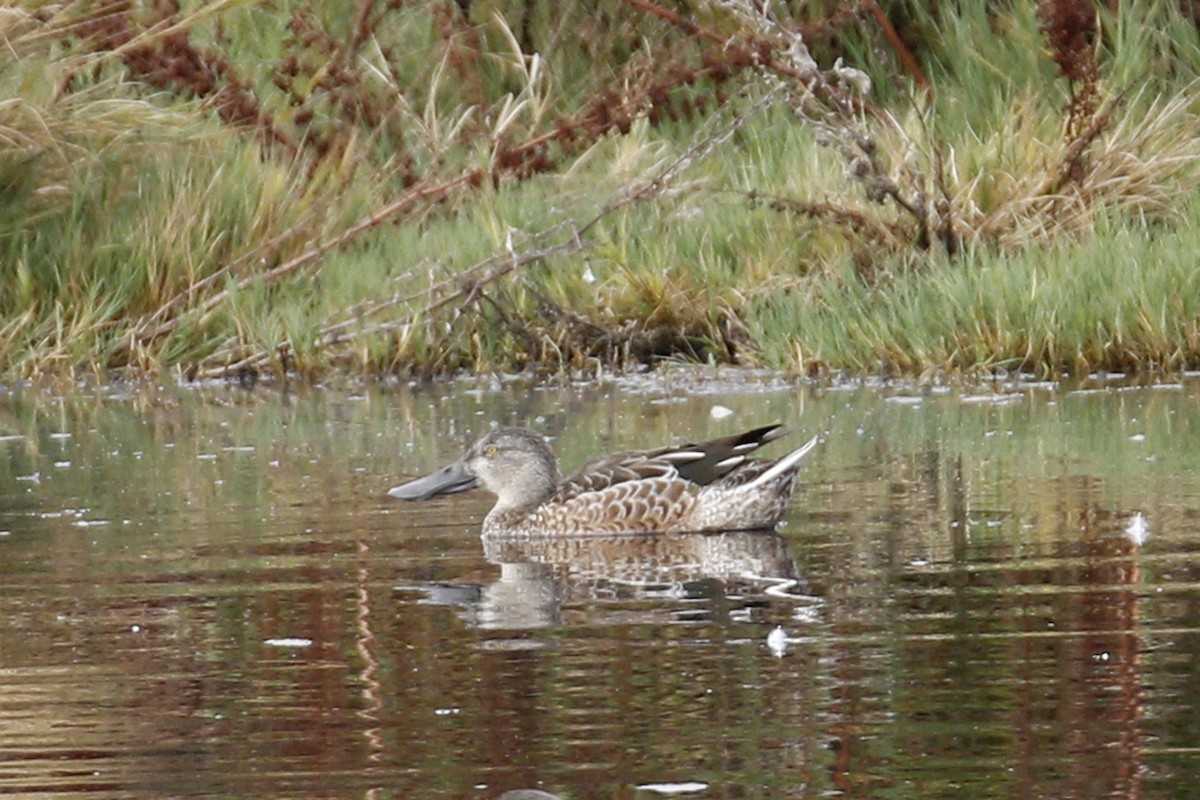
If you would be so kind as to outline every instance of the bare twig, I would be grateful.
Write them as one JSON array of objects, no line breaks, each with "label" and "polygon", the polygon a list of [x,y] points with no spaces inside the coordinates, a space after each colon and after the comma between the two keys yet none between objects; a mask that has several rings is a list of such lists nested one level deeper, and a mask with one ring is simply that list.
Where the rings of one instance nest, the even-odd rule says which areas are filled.
[{"label": "bare twig", "polygon": [[876,0],[865,0],[864,5],[874,18],[905,69],[921,89],[929,89],[930,85],[928,80],[916,59],[905,44],[888,17]]},{"label": "bare twig", "polygon": [[1099,110],[1092,117],[1087,127],[1079,133],[1071,143],[1040,193],[1044,195],[1057,195],[1070,183],[1079,183],[1085,171],[1084,164],[1084,157],[1090,147],[1100,138],[1110,125],[1115,111],[1122,105],[1131,90],[1127,88],[1118,95],[1112,98]]},{"label": "bare twig", "polygon": [[900,233],[894,226],[890,227],[877,218],[856,209],[827,202],[798,201],[790,198],[751,191],[744,194],[751,203],[761,203],[773,210],[802,216],[816,221],[827,222],[844,226],[873,240],[878,244],[891,248],[897,244]]}]

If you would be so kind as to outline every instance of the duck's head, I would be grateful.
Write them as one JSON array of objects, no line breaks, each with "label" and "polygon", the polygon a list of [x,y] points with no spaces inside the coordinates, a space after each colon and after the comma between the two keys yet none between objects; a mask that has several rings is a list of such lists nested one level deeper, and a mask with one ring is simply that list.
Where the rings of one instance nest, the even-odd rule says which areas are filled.
[{"label": "duck's head", "polygon": [[424,500],[436,495],[453,493],[479,487],[497,495],[496,510],[523,509],[539,504],[552,494],[559,481],[558,469],[553,451],[541,436],[525,429],[512,427],[497,427],[474,443],[460,460],[432,474],[390,489],[388,495],[407,500]]}]

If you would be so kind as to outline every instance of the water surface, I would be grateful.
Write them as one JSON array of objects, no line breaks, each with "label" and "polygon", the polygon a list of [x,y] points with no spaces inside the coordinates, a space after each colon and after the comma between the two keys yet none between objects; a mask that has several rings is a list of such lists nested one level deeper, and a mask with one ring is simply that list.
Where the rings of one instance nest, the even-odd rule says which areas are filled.
[{"label": "water surface", "polygon": [[[0,400],[0,793],[52,796],[492,798],[513,787],[539,788],[568,797],[1134,798],[1192,796],[1200,764],[1200,480],[1200,386],[1137,387],[1096,380],[1076,388],[998,383],[983,390],[858,387],[816,389],[733,372],[681,373],[584,385],[467,382],[351,393],[164,389],[159,391],[6,389]],[[478,530],[489,499],[477,492],[411,505],[384,496],[388,486],[446,463],[491,422],[527,424],[552,437],[566,469],[599,452],[714,436],[776,420],[828,438],[809,459],[785,526],[773,533],[576,538],[538,542],[482,541]]]}]

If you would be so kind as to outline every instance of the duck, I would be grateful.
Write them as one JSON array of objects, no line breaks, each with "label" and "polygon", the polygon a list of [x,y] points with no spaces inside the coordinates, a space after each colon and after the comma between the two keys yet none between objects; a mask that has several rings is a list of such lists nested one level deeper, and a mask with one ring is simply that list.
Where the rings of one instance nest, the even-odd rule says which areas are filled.
[{"label": "duck", "polygon": [[497,426],[474,442],[459,460],[433,473],[390,488],[388,496],[413,502],[481,487],[497,497],[482,523],[482,535],[519,537],[592,534],[704,532],[774,529],[790,504],[800,463],[821,439],[817,436],[778,459],[750,459],[749,454],[785,434],[778,423],[697,443],[616,453],[593,458],[564,480],[560,480],[557,458],[544,437],[523,427]]}]

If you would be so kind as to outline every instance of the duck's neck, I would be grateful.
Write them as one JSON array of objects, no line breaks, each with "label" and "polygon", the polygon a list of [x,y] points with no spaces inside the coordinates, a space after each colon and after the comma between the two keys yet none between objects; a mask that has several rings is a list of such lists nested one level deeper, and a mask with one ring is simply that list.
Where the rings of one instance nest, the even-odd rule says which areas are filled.
[{"label": "duck's neck", "polygon": [[523,514],[532,511],[547,501],[554,493],[555,485],[548,483],[544,478],[521,481],[515,481],[498,494],[496,502],[491,512],[493,514]]}]

